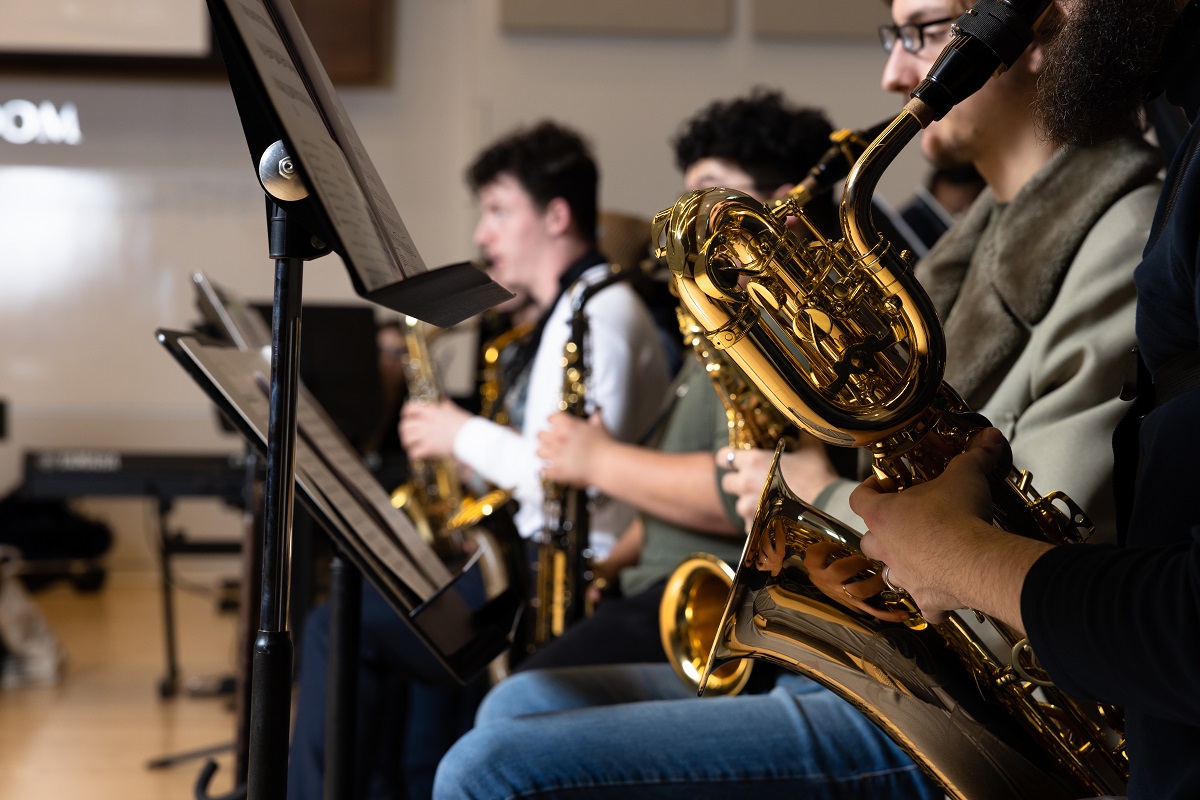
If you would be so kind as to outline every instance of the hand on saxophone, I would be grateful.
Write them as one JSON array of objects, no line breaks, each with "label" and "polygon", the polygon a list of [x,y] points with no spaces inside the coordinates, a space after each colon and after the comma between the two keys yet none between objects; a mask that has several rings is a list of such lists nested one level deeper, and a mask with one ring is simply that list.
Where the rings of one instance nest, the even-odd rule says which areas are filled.
[{"label": "hand on saxophone", "polygon": [[539,432],[537,455],[544,461],[543,476],[553,482],[580,488],[586,488],[594,484],[591,471],[605,449],[616,442],[604,425],[598,409],[588,419],[584,420],[564,412],[558,412],[548,418],[546,427]]},{"label": "hand on saxophone", "polygon": [[444,398],[435,403],[409,401],[402,406],[399,435],[409,458],[420,459],[449,458],[453,456],[455,438],[464,423],[473,416],[448,399]]},{"label": "hand on saxophone", "polygon": [[[715,459],[718,466],[729,471],[721,478],[721,486],[724,491],[737,497],[736,511],[748,524],[754,517],[773,457],[773,449],[736,449],[725,447],[717,451]],[[802,434],[796,449],[781,455],[780,464],[784,480],[792,491],[803,500],[810,503],[828,486],[840,477],[829,459],[821,442],[806,434]]]},{"label": "hand on saxophone", "polygon": [[988,479],[1006,474],[1011,464],[1011,450],[1001,432],[990,427],[977,435],[964,453],[952,459],[941,476],[896,493],[883,490],[875,477],[868,478],[851,494],[850,505],[870,527],[860,542],[862,553],[888,565],[887,580],[911,596],[929,622],[943,622],[953,609],[971,607],[1020,627],[1020,589],[1026,570],[1051,545],[1004,532],[992,525],[992,502]]}]

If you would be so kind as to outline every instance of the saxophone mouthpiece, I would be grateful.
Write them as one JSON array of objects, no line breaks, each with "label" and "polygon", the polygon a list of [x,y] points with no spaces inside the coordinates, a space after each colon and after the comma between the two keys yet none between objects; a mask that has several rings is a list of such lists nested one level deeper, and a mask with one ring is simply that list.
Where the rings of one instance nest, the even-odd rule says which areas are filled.
[{"label": "saxophone mouthpiece", "polygon": [[1035,31],[1051,4],[1051,0],[980,0],[954,23],[955,36],[942,52],[925,79],[916,87],[911,96],[931,108],[933,120],[941,119],[950,109],[975,92],[992,76],[1002,73],[1018,59],[1032,41]]},{"label": "saxophone mouthpiece", "polygon": [[816,164],[810,169],[805,179],[774,205],[788,205],[792,208],[800,208],[830,190],[847,176],[853,165],[871,143],[884,131],[894,118],[889,118],[864,130],[840,129],[830,135],[831,145]]}]

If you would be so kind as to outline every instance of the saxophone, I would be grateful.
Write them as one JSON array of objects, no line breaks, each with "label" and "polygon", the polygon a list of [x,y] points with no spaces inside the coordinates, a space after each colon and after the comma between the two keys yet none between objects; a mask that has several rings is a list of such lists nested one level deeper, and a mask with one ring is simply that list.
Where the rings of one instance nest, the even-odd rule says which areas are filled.
[{"label": "saxophone", "polygon": [[509,412],[501,401],[506,389],[503,380],[501,358],[506,349],[524,339],[534,329],[531,322],[516,325],[491,339],[484,344],[481,360],[482,364],[480,386],[481,416],[503,425],[509,424],[510,420]]},{"label": "saxophone", "polygon": [[[510,492],[494,489],[477,499],[464,492],[453,459],[410,459],[411,480],[392,491],[391,504],[408,515],[423,538],[430,543],[445,561],[452,562],[461,558],[469,540],[476,537],[469,532],[509,502]],[[443,396],[434,368],[423,323],[411,316],[405,316],[403,326],[406,348],[404,368],[410,400],[433,403],[440,402]],[[506,582],[505,578],[497,576],[495,583]]]},{"label": "saxophone", "polygon": [[[683,681],[698,690],[708,655],[716,638],[722,609],[736,575],[724,561],[708,553],[698,552],[690,555],[679,564],[668,578],[659,609],[660,637],[669,662]],[[786,437],[793,438],[795,428],[769,404],[727,356],[711,346],[698,322],[680,305],[676,310],[679,327],[686,346],[691,348],[710,380],[725,409],[729,446],[736,449],[774,446]],[[749,680],[753,662],[749,659],[737,659],[716,668],[706,681],[705,690],[709,694],[734,695],[741,691]]]},{"label": "saxophone", "polygon": [[[768,208],[745,195],[722,188],[689,193],[655,218],[654,232],[681,299],[715,349],[725,352],[781,413],[816,437],[832,444],[868,448],[878,480],[896,491],[932,478],[987,425],[942,379],[945,345],[936,314],[910,269],[911,259],[874,230],[870,198],[881,174],[909,140],[992,74],[1017,58],[1032,38],[1032,27],[1050,5],[1043,0],[984,0],[955,23],[955,37],[900,115],[875,139],[849,171],[840,207],[841,239],[829,237],[807,218],[798,197]],[[844,697],[874,721],[954,798],[1070,797],[1122,793],[1128,773],[1124,744],[1108,709],[1079,703],[1053,685],[1037,663],[1026,640],[1002,622],[978,614],[954,617],[939,626],[927,625],[905,592],[878,580],[879,565],[861,556],[858,534],[799,500],[779,478],[777,452],[701,684],[716,665],[730,658],[760,657],[806,674]],[[1057,543],[1080,541],[1092,531],[1088,517],[1063,493],[1037,494],[1029,473],[1014,470],[993,485],[994,522],[1005,530]],[[858,578],[886,585],[871,602],[876,608],[910,612],[903,625],[857,609],[825,575],[832,561],[849,556],[865,564]],[[1004,56],[991,51],[979,18],[1011,35]],[[797,217],[804,238],[795,237],[783,224],[787,216]]]},{"label": "saxophone", "polygon": [[[692,688],[699,690],[708,656],[716,639],[722,609],[736,575],[724,561],[704,552],[690,554],[669,576],[659,608],[659,629],[664,651],[677,674]],[[682,305],[676,307],[678,325],[686,347],[691,349],[707,374],[725,410],[730,448],[745,449],[774,447],[786,437],[789,447],[795,440],[796,429],[773,407],[724,352],[712,346],[698,322]],[[831,145],[787,199],[798,207],[825,195],[843,177],[875,138],[885,129],[890,119],[862,131],[841,128],[830,135]],[[732,695],[739,693],[749,680],[753,662],[749,659],[735,659],[713,670],[703,685],[707,694]]]},{"label": "saxophone", "polygon": [[[587,490],[547,481],[543,485],[545,525],[536,549],[533,633],[530,637],[529,648],[533,649],[562,634],[569,623],[587,614],[587,588],[593,576],[590,565],[591,551],[587,546],[590,523]],[[589,366],[587,362],[589,326],[584,307],[588,300],[603,289],[625,277],[618,266],[613,265],[609,274],[597,282],[583,286],[573,299],[569,335],[562,354],[563,382],[558,409],[581,419],[587,415],[586,396]]]}]

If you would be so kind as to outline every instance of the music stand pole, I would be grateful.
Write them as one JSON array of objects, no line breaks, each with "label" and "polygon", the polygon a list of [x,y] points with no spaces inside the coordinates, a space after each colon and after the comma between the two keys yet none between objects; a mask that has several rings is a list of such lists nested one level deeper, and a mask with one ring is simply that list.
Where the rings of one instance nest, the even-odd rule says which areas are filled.
[{"label": "music stand pole", "polygon": [[327,671],[325,757],[323,794],[325,798],[352,798],[355,790],[355,772],[357,699],[362,597],[362,575],[340,550],[335,553],[330,569],[331,583],[328,651],[330,655]]},{"label": "music stand pole", "polygon": [[[250,731],[247,785],[249,800],[284,800],[286,793],[293,647],[287,625],[290,554],[293,515],[303,261],[329,252],[327,248],[299,225],[289,223],[287,212],[268,197],[268,244],[275,266],[267,460],[264,505],[263,561],[259,629],[253,650]],[[260,160],[260,177],[269,196],[278,196],[273,179],[280,177],[286,181],[284,199],[296,199],[296,191],[308,194],[281,142],[274,143]],[[264,176],[264,165],[269,165],[279,176]]]}]

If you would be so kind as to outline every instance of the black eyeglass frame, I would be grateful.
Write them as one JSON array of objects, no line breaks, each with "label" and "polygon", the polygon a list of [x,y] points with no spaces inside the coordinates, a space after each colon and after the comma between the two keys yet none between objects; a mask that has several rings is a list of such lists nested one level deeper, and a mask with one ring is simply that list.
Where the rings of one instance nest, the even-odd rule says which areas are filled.
[{"label": "black eyeglass frame", "polygon": [[925,47],[925,37],[924,30],[929,27],[954,22],[958,17],[948,17],[916,23],[908,23],[904,25],[885,24],[879,25],[878,32],[881,45],[885,53],[891,54],[896,42],[900,42],[904,50],[911,54],[917,54]]}]

